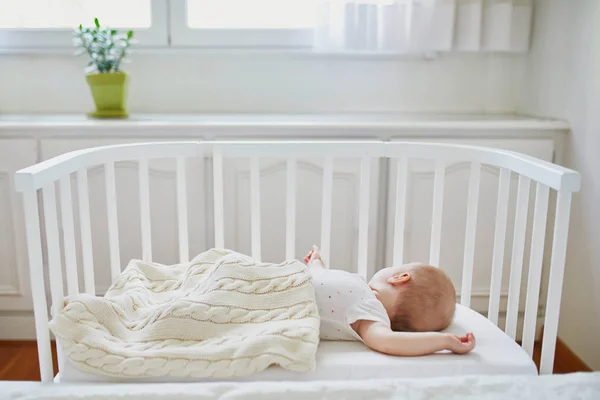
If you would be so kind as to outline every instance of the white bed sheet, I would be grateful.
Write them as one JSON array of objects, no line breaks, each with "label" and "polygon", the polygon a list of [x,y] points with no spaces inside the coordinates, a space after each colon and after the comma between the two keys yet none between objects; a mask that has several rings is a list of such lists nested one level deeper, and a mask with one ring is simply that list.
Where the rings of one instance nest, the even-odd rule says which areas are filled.
[{"label": "white bed sheet", "polygon": [[497,400],[501,399],[522,400],[563,400],[567,399],[596,400],[600,399],[600,372],[572,374],[537,376],[512,376],[508,375],[492,376],[471,376],[419,379],[377,379],[346,381],[268,382],[235,382],[132,384],[46,384],[38,382],[22,382],[0,381],[0,399],[29,400],[78,400],[90,398],[101,400],[125,399],[130,400],[273,400],[335,399],[354,400],[377,399],[446,400]]},{"label": "white bed sheet", "polygon": [[[277,380],[296,381],[319,380],[356,380],[380,378],[402,378],[409,377],[416,378],[465,375],[537,375],[537,370],[535,364],[523,349],[487,319],[473,310],[457,305],[454,321],[447,331],[460,334],[473,331],[477,340],[477,345],[474,351],[466,355],[438,354],[421,357],[396,357],[384,355],[373,351],[360,342],[322,341],[317,352],[317,364],[316,371],[308,373],[298,373],[285,370],[279,367],[273,367],[249,377],[234,379],[238,381],[262,381]],[[132,382],[127,378],[122,379],[89,374],[79,370],[67,360],[60,368],[60,382]],[[137,382],[164,382],[203,381],[196,378],[153,378],[136,379]]]}]

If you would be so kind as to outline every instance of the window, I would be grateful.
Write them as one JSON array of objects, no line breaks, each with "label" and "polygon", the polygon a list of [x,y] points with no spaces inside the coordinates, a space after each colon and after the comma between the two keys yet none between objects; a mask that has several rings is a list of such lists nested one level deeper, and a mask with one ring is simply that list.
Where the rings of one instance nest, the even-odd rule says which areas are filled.
[{"label": "window", "polygon": [[72,41],[72,29],[80,24],[92,24],[96,16],[103,23],[117,28],[134,29],[141,46],[159,46],[168,44],[167,17],[167,4],[165,0],[0,0],[0,49],[70,48]]},{"label": "window", "polygon": [[125,3],[121,0],[0,0],[0,28],[20,29],[24,28],[37,29],[60,28],[73,28],[84,22],[90,23],[97,17],[104,23],[117,28],[125,27],[132,28],[149,28],[151,24],[151,0],[129,0]]},{"label": "window", "polygon": [[193,29],[300,29],[312,28],[314,24],[316,0],[310,0],[191,0],[187,0],[186,24]]},{"label": "window", "polygon": [[171,43],[176,46],[225,47],[308,47],[312,45],[314,21],[316,13],[315,8],[318,0],[183,0],[179,1],[171,0]]},{"label": "window", "polygon": [[531,26],[532,0],[507,1],[405,0],[0,0],[0,51],[58,48],[72,49],[72,29],[82,23],[92,23],[96,16],[102,23],[117,28],[134,29],[139,48],[301,48],[329,52],[380,52],[398,54],[444,51],[480,51],[525,52],[528,48]]},{"label": "window", "polygon": [[104,24],[117,28],[134,30],[141,47],[310,47],[312,43],[317,0],[0,0],[0,49],[21,49],[70,48],[72,41],[71,29],[81,24],[91,24],[96,17]]}]

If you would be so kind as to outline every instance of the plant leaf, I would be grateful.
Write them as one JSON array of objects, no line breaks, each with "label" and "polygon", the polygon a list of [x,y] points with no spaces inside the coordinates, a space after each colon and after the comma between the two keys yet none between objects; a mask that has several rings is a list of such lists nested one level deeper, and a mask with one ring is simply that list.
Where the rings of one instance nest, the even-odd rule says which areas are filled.
[{"label": "plant leaf", "polygon": [[121,62],[128,62],[123,58],[130,54],[129,47],[138,42],[132,38],[135,33],[131,30],[124,33],[119,33],[118,29],[113,29],[106,26],[101,26],[98,18],[94,18],[94,22],[95,26],[89,27],[84,27],[80,23],[79,30],[75,29],[73,43],[78,49],[78,54],[87,54],[89,57],[87,70],[102,73],[108,73],[120,71]]}]

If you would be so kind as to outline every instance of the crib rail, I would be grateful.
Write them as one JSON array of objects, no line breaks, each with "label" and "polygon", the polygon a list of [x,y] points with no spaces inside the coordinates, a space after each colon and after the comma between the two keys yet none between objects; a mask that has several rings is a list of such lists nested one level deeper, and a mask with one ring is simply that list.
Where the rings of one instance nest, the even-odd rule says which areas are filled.
[{"label": "crib rail", "polygon": [[[530,186],[535,185],[532,235],[524,321],[523,346],[531,356],[536,328],[550,189],[557,191],[557,199],[542,354],[541,373],[552,372],[565,261],[571,194],[580,188],[580,177],[577,172],[525,155],[503,150],[461,145],[407,142],[356,141],[274,141],[196,142],[192,141],[108,146],[71,152],[18,171],[14,179],[17,190],[23,192],[32,290],[42,381],[51,381],[53,375],[50,350],[38,191],[43,199],[43,217],[45,226],[52,313],[60,312],[63,306],[63,254],[67,294],[79,293],[75,248],[75,231],[71,193],[71,176],[76,175],[84,289],[86,293],[95,294],[94,272],[87,169],[103,165],[105,176],[111,279],[115,279],[121,271],[115,176],[115,162],[131,160],[138,161],[139,196],[141,228],[142,259],[152,261],[152,252],[149,183],[149,159],[172,158],[176,160],[176,185],[179,256],[181,262],[189,261],[189,246],[186,159],[193,157],[212,157],[214,230],[215,247],[226,247],[224,201],[224,163],[227,158],[248,158],[250,167],[250,196],[251,252],[254,258],[261,259],[261,160],[267,158],[286,159],[285,253],[287,258],[296,257],[297,167],[300,158],[323,158],[323,193],[321,201],[321,253],[327,262],[331,249],[333,173],[336,158],[360,158],[360,188],[358,216],[358,243],[357,272],[366,277],[374,272],[368,261],[371,159],[397,159],[393,250],[393,260],[396,265],[404,261],[404,231],[406,219],[407,175],[409,159],[432,159],[435,164],[429,262],[438,266],[440,259],[446,167],[455,162],[469,162],[470,166],[462,282],[460,296],[462,305],[470,307],[482,164],[500,169],[488,318],[496,324],[498,319],[511,174],[519,177],[510,274],[506,329],[508,335],[515,339],[529,204]],[[61,243],[56,204],[56,182],[59,186],[63,247]]]},{"label": "crib rail", "polygon": [[15,175],[15,186],[18,192],[40,189],[44,184],[57,181],[60,177],[92,166],[119,161],[175,157],[191,157],[211,154],[219,148],[223,157],[269,157],[288,158],[317,157],[402,157],[478,163],[507,169],[557,190],[573,192],[579,191],[581,182],[579,173],[552,163],[512,151],[475,146],[451,144],[408,142],[350,141],[282,141],[204,142],[191,141],[187,142],[165,142],[103,146],[66,153],[18,171]]}]

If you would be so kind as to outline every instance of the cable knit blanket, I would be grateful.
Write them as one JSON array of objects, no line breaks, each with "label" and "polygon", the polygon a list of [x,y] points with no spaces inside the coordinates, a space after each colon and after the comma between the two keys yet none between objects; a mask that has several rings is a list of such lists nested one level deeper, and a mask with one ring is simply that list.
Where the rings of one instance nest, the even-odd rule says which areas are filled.
[{"label": "cable knit blanket", "polygon": [[319,318],[309,274],[305,265],[295,260],[277,264],[260,263],[233,251],[212,249],[196,257],[192,262],[170,266],[133,259],[103,298],[82,294],[66,297],[64,310],[51,321],[51,329],[58,339],[66,357],[81,370],[92,373],[120,377],[151,377],[160,376],[218,378],[242,376],[261,371],[274,364],[290,370],[302,372],[313,370],[319,337]]}]

